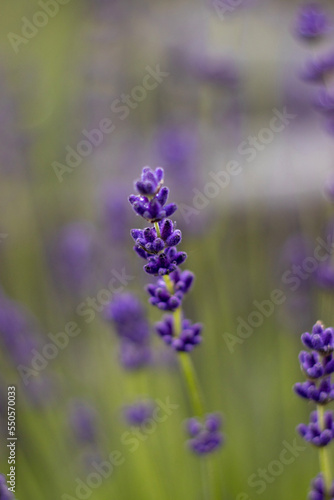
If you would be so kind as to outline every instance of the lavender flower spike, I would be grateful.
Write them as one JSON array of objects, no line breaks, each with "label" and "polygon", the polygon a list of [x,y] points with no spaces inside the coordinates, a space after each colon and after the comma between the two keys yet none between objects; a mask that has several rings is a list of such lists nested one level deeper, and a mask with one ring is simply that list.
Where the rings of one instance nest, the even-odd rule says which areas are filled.
[{"label": "lavender flower spike", "polygon": [[334,399],[334,385],[331,380],[331,376],[334,371],[334,360],[333,356],[334,340],[334,329],[325,327],[319,320],[314,326],[311,333],[307,332],[302,335],[301,339],[303,343],[311,352],[302,351],[299,356],[300,365],[302,370],[308,379],[302,383],[297,383],[294,387],[295,392],[301,397],[310,401],[314,401],[317,405],[316,410],[311,413],[310,418],[310,424],[299,424],[297,428],[299,433],[304,439],[320,449],[320,462],[322,471],[322,475],[318,476],[313,482],[309,498],[315,500],[326,500],[333,498],[333,487],[326,446],[334,439],[334,420],[332,411],[324,411],[324,406]]},{"label": "lavender flower spike", "polygon": [[[188,433],[190,437],[188,444],[191,450],[198,455],[204,455],[212,452],[220,447],[223,442],[223,437],[220,431],[221,419],[219,415],[215,414],[205,415],[202,397],[198,387],[191,360],[188,354],[202,339],[201,335],[202,325],[198,323],[193,324],[189,319],[183,317],[182,304],[185,295],[189,292],[194,280],[194,275],[189,271],[182,271],[178,268],[187,258],[187,254],[176,249],[182,238],[181,232],[168,217],[170,212],[174,212],[177,208],[176,204],[166,205],[168,193],[168,188],[162,186],[163,170],[158,168],[154,171],[145,166],[142,173],[141,180],[136,182],[135,186],[140,195],[131,195],[129,200],[137,214],[150,221],[154,226],[143,229],[135,229],[130,233],[135,242],[134,249],[140,257],[148,261],[144,267],[146,273],[158,276],[156,283],[148,284],[146,289],[150,296],[149,302],[161,310],[172,312],[155,325],[158,334],[166,344],[179,353],[179,358],[191,400],[194,412],[198,417],[189,420],[187,425]],[[136,411],[134,416],[135,420],[141,419],[143,411],[140,409],[138,418]],[[308,363],[312,370],[312,360]],[[129,416],[133,418],[133,409]]]}]

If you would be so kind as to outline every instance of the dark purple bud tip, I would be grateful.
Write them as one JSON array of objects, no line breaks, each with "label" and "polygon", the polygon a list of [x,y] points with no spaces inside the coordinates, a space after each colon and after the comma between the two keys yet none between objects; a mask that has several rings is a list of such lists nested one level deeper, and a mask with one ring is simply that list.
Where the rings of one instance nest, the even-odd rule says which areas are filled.
[{"label": "dark purple bud tip", "polygon": [[154,171],[148,167],[144,167],[142,171],[141,177],[142,178],[135,182],[135,187],[140,195],[144,196],[151,197],[155,196],[159,191],[163,183],[163,179],[164,175],[163,169],[159,167]]}]

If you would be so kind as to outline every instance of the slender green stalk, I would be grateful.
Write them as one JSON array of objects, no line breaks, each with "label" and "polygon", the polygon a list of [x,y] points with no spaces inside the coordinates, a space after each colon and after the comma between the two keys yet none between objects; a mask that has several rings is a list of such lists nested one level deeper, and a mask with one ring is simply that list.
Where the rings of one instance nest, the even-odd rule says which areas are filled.
[{"label": "slender green stalk", "polygon": [[188,353],[182,351],[179,355],[180,364],[182,369],[183,375],[187,384],[188,389],[194,413],[194,415],[199,416],[204,416],[205,413],[203,400],[199,386],[195,370],[191,359]]},{"label": "slender green stalk", "polygon": [[[192,408],[195,416],[203,417],[205,414],[205,407],[200,387],[194,367],[189,353],[185,352],[179,352],[178,357],[180,364],[181,370],[187,386]],[[203,493],[203,498],[206,500],[210,500],[214,498],[214,483],[212,467],[208,457],[201,457],[201,473]],[[180,307],[173,312],[174,328],[176,336],[180,335],[182,328],[182,308]],[[164,279],[167,288],[172,294],[174,291],[173,283],[168,275],[164,275]],[[156,233],[159,235],[158,228]]]},{"label": "slender green stalk", "polygon": [[[319,448],[320,469],[323,475],[327,492],[330,491],[331,485],[331,473],[329,456],[328,447],[324,446]],[[318,405],[317,408],[318,415],[320,428],[323,429],[324,427],[324,409],[322,405]]]},{"label": "slender green stalk", "polygon": [[[183,375],[187,386],[192,408],[195,416],[203,417],[205,414],[205,407],[200,387],[194,367],[189,353],[185,352],[178,353],[178,357]],[[214,498],[214,486],[213,473],[211,463],[207,457],[202,457],[201,462],[201,472],[203,492],[203,498],[206,500],[210,500]],[[181,335],[182,327],[182,308],[180,307],[173,312],[173,318],[175,334],[177,336]],[[168,274],[163,277],[167,288],[170,293],[174,293],[174,285]],[[158,222],[154,223],[156,231],[158,237],[161,237],[161,234]]]}]

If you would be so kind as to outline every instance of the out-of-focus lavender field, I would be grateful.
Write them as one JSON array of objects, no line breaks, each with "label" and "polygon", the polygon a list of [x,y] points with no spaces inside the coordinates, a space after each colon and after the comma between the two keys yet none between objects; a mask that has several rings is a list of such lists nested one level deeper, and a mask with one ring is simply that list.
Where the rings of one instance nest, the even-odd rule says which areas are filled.
[{"label": "out-of-focus lavender field", "polygon": [[[334,426],[320,416],[323,407],[330,412],[334,389],[330,379],[332,352],[315,344],[313,358],[298,358],[300,350],[308,350],[299,338],[319,320],[334,327],[333,211],[334,193],[334,6],[328,0],[313,4],[292,1],[236,0],[169,1],[161,0],[2,0],[0,25],[0,469],[13,491],[9,491],[0,475],[0,500],[258,500],[302,500],[308,498],[311,480],[321,471],[327,481],[334,480],[332,445],[318,447],[304,441],[295,428],[317,409],[320,429],[310,426],[317,438],[334,440]],[[128,200],[145,165],[164,168],[164,183],[179,209],[170,216],[174,231],[183,235],[178,249],[187,253],[187,261],[179,267],[195,274],[191,292],[172,270],[158,278],[142,271],[145,263],[132,248],[149,262],[163,251],[153,245],[177,246],[163,242],[163,220],[137,216]],[[182,330],[182,316],[203,325],[202,342],[187,337],[183,353],[176,325]],[[175,330],[171,337],[157,333],[155,326],[166,311],[171,313]],[[130,229],[152,226],[148,248]],[[294,384],[307,381],[309,394],[301,399],[293,390]],[[330,500],[334,495],[313,486],[313,500]],[[162,193],[162,181],[147,202]],[[150,296],[145,288],[160,279]],[[206,450],[196,448],[199,440],[205,441]],[[317,392],[316,384],[329,382]]]}]

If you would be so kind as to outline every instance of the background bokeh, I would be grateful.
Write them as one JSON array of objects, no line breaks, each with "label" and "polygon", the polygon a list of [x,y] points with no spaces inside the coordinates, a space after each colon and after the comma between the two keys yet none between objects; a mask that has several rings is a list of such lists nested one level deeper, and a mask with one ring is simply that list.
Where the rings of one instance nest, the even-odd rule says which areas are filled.
[{"label": "background bokeh", "polygon": [[[299,79],[302,67],[314,50],[293,36],[298,2],[244,0],[222,13],[222,2],[155,0],[72,0],[52,3],[55,14],[37,17],[43,3],[29,0],[2,0],[0,22],[0,284],[0,378],[1,442],[5,443],[7,432],[7,385],[17,386],[17,499],[22,500],[65,500],[69,498],[192,500],[201,499],[199,460],[187,450],[183,421],[192,414],[176,359],[152,332],[153,361],[142,370],[126,371],[119,361],[119,342],[112,326],[103,318],[103,291],[112,278],[124,272],[129,278],[122,289],[140,296],[151,324],[161,316],[148,304],[142,263],[133,252],[129,230],[141,225],[127,201],[143,165],[163,165],[172,200],[181,206],[174,217],[183,234],[182,249],[189,253],[186,267],[196,274],[196,283],[184,306],[189,317],[205,324],[203,344],[191,353],[209,410],[224,414],[225,447],[212,457],[218,500],[255,500],[259,498],[302,500],[307,496],[310,481],[319,471],[317,452],[308,446],[277,474],[268,474],[263,492],[257,483],[260,468],[268,470],[287,445],[305,446],[295,430],[298,423],[307,421],[311,407],[293,394],[292,384],[303,379],[299,366],[300,334],[321,318],[327,325],[333,322],[333,289],[320,287],[317,269],[305,273],[295,291],[291,289],[292,268],[312,256],[320,237],[326,241],[331,212],[323,188],[333,168],[333,136],[326,129],[323,117],[313,108],[314,88]],[[151,433],[145,433],[134,452],[124,441],[124,433],[130,432],[121,409],[140,398],[172,402],[178,407]],[[74,490],[92,471],[92,460],[103,460],[117,449],[124,460],[101,485],[80,498]],[[71,321],[81,330],[36,370],[30,365],[53,336],[63,331]],[[268,301],[276,288],[283,291],[285,300],[261,318],[258,326],[251,326],[248,317],[259,308],[253,302]],[[94,428],[93,436],[80,438],[75,412],[76,405],[84,405]],[[239,172],[209,194],[208,183],[232,161],[238,162]],[[285,110],[293,116],[280,131],[265,135],[273,117]],[[8,474],[7,447],[0,447],[0,472]],[[252,155],[243,153],[251,135],[260,141]],[[85,317],[89,299],[97,299],[97,310]],[[238,334],[242,320],[248,325],[245,339]],[[17,366],[33,369],[24,380]],[[108,133],[96,133],[102,122],[109,125]],[[334,39],[330,33],[321,50],[330,47]],[[331,2],[323,3],[334,18]]]}]

